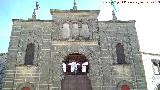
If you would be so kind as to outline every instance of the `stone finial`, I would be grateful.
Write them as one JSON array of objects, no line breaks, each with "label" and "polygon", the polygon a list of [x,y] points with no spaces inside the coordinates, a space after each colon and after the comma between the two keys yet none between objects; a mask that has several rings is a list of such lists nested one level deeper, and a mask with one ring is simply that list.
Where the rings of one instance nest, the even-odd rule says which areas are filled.
[{"label": "stone finial", "polygon": [[112,13],[112,17],[113,15],[112,20],[117,20],[117,18],[113,9]]},{"label": "stone finial", "polygon": [[38,2],[36,0],[36,10],[38,10],[40,8]]},{"label": "stone finial", "polygon": [[32,19],[36,20],[34,19],[36,19],[36,15],[35,8],[32,15]]},{"label": "stone finial", "polygon": [[34,10],[32,15],[32,19],[35,20],[36,18],[36,10],[38,10],[40,8],[38,2],[36,0],[36,8]]},{"label": "stone finial", "polygon": [[74,1],[73,6],[74,4],[73,9],[75,12],[77,9],[77,4],[75,0]]}]

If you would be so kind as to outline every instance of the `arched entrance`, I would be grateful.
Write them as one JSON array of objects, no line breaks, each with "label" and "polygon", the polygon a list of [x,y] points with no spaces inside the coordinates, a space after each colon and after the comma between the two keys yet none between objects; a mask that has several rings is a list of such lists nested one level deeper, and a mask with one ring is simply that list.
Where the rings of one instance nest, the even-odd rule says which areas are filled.
[{"label": "arched entrance", "polygon": [[92,90],[91,87],[91,83],[88,77],[87,78],[87,74],[89,69],[89,63],[86,57],[84,57],[86,56],[78,53],[72,53],[74,54],[70,54],[65,57],[63,63],[63,71],[65,75],[65,78],[63,79],[61,85],[62,83],[62,90]]},{"label": "arched entrance", "polygon": [[[86,75],[88,72],[89,67],[89,63],[87,59],[84,55],[77,53],[72,53],[74,54],[70,54],[64,58],[63,65],[66,65],[64,66],[63,66],[63,70],[65,75]],[[67,70],[64,70],[65,69]]]}]

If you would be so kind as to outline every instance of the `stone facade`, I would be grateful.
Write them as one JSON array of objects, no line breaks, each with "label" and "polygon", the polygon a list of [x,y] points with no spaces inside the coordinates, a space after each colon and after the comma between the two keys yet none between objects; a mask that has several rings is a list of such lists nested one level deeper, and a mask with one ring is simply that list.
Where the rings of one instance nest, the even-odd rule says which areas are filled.
[{"label": "stone facade", "polygon": [[[50,11],[53,18],[52,20],[30,20],[12,19],[13,23],[10,41],[8,51],[8,59],[9,63],[5,66],[7,67],[5,80],[3,84],[3,90],[21,90],[25,86],[29,87],[32,90],[61,90],[61,82],[65,76],[62,70],[62,62],[65,56],[73,53],[77,53],[85,55],[89,62],[89,72],[87,75],[91,82],[92,90],[121,90],[121,85],[128,85],[131,90],[145,90],[147,89],[143,65],[140,51],[139,50],[139,45],[136,31],[135,26],[135,20],[125,21],[114,20],[108,21],[98,21],[99,10],[79,10],[75,11],[69,10],[59,10],[51,9]],[[29,43],[34,43],[34,56],[33,65],[25,65],[25,58],[27,47]],[[118,64],[117,60],[116,47],[118,43],[122,44],[124,48],[125,62],[127,63]]]},{"label": "stone facade", "polygon": [[0,90],[2,89],[2,83],[5,76],[4,69],[5,71],[5,66],[7,62],[7,54],[5,53],[0,53]]}]

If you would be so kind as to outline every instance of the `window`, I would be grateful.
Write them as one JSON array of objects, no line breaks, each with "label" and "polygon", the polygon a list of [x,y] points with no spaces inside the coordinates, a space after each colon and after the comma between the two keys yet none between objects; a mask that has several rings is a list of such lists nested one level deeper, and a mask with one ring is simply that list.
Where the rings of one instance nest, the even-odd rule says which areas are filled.
[{"label": "window", "polygon": [[122,44],[121,46],[121,43],[119,43],[116,45],[116,49],[117,61],[118,64],[126,64],[124,52],[124,48]]},{"label": "window", "polygon": [[158,90],[160,90],[160,84],[156,87],[158,87]]},{"label": "window", "polygon": [[69,39],[70,35],[70,31],[69,24],[67,23],[65,23],[63,24],[62,35],[64,39]]},{"label": "window", "polygon": [[127,85],[122,85],[121,88],[121,90],[130,90],[129,86]]},{"label": "window", "polygon": [[88,39],[89,37],[89,29],[87,24],[82,24],[82,37],[83,35],[84,39]]},{"label": "window", "polygon": [[154,73],[155,74],[159,74],[158,68],[159,70],[158,64],[155,62],[153,62],[154,67],[153,65]]},{"label": "window", "polygon": [[160,72],[160,60],[156,59],[151,59],[152,63],[153,71],[156,76],[158,74],[159,76]]},{"label": "window", "polygon": [[72,38],[74,39],[78,39],[79,37],[79,35],[78,24],[76,23],[73,24],[72,33]]},{"label": "window", "polygon": [[160,63],[155,61],[152,61],[153,65],[154,74],[160,74],[160,70],[159,72],[160,67]]},{"label": "window", "polygon": [[83,39],[88,40],[90,37],[90,33],[88,24],[82,24],[78,22],[74,22],[74,23],[71,24],[73,25],[66,23],[64,23],[62,29],[62,38],[66,40],[70,39],[68,40],[72,39],[75,40],[79,40]]},{"label": "window", "polygon": [[30,88],[26,86],[21,89],[22,90],[30,90]]},{"label": "window", "polygon": [[34,55],[34,50],[35,52],[34,48],[35,50],[35,45],[33,43],[29,43],[31,44],[28,44],[26,49],[25,60],[24,64],[27,65],[33,65]]}]

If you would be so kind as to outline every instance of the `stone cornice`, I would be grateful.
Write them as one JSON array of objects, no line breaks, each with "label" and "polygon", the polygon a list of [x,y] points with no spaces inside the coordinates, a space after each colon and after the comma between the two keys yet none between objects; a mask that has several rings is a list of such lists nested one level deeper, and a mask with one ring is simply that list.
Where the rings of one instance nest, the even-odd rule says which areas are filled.
[{"label": "stone cornice", "polygon": [[12,22],[53,22],[53,20],[45,20],[35,19],[37,20],[30,19],[26,20],[20,19],[12,19]]},{"label": "stone cornice", "polygon": [[126,21],[116,20],[110,20],[108,21],[97,21],[100,22],[113,23],[135,23],[137,21],[135,20],[130,20]]},{"label": "stone cornice", "polygon": [[64,10],[54,9],[50,9],[50,11],[51,15],[58,14],[68,14],[81,15],[91,15],[95,14],[98,15],[100,11],[101,10],[75,10],[77,11],[69,10]]}]

